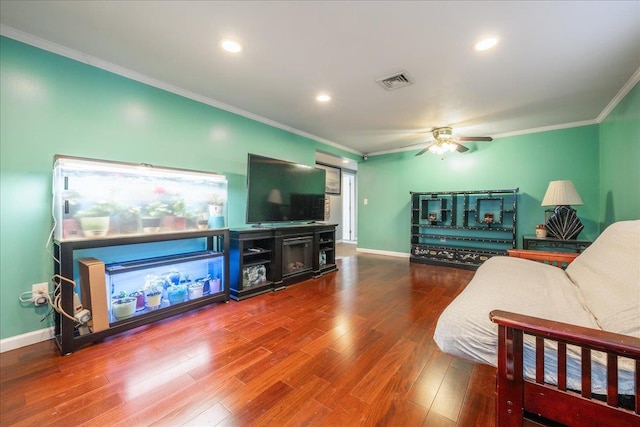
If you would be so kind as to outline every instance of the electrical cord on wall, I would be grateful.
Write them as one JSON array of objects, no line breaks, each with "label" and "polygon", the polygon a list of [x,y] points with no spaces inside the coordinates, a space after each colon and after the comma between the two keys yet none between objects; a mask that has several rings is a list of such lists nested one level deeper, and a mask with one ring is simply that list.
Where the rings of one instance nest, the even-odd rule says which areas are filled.
[{"label": "electrical cord on wall", "polygon": [[52,200],[51,209],[52,223],[52,227],[47,240],[45,244],[45,249],[54,260],[56,262],[60,265],[60,262],[55,256],[53,252],[51,251],[50,246],[52,243],[53,237],[57,224],[57,219],[55,215],[55,186],[52,180]]},{"label": "electrical cord on wall", "polygon": [[[35,293],[31,291],[24,291],[26,292],[22,292],[19,296],[19,301],[24,303],[28,303],[33,302],[34,298],[36,295],[40,295],[39,293]],[[28,294],[28,298],[24,300],[24,296],[27,296]]]},{"label": "electrical cord on wall", "polygon": [[[61,289],[63,280],[73,285],[74,289],[76,285],[75,281],[72,280],[58,274],[55,274],[50,280],[55,284],[54,295],[53,300],[48,293],[47,296],[52,308],[59,313],[72,320],[77,323],[77,319],[73,316],[67,313],[62,307],[62,301],[61,303],[62,296]],[[59,282],[54,279],[59,279]]]},{"label": "electrical cord on wall", "polygon": [[[75,288],[75,282],[60,275],[56,274],[50,279],[55,285],[55,287],[52,298],[50,293],[46,292],[42,293],[38,292],[28,291],[22,292],[19,296],[19,302],[28,303],[34,302],[37,297],[44,297],[50,305],[52,309],[77,323],[77,319],[66,312],[62,307],[60,288],[61,290],[62,281],[70,282]],[[58,279],[61,281],[57,282],[53,279]],[[45,318],[49,316],[50,311]]]}]

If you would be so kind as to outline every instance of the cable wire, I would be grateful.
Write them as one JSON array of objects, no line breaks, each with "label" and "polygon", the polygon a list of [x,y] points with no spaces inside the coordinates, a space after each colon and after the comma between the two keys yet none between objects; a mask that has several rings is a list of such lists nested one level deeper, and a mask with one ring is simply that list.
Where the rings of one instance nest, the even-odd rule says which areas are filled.
[{"label": "cable wire", "polygon": [[53,259],[55,261],[60,265],[60,260],[56,258],[53,252],[50,248],[50,246],[52,243],[54,233],[57,226],[57,219],[55,215],[55,176],[52,180],[52,185],[51,189],[52,197],[51,212],[52,220],[52,227],[47,240],[45,244],[45,249]]}]

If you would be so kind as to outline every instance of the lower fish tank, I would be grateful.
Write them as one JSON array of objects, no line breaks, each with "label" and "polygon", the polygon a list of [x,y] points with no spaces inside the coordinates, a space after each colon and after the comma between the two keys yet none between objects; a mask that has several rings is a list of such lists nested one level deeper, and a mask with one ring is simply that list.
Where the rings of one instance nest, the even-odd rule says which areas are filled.
[{"label": "lower fish tank", "polygon": [[109,299],[110,324],[116,322],[175,305],[223,292],[224,255],[214,251],[201,251],[191,253],[132,261],[112,263],[105,266],[106,282]]}]

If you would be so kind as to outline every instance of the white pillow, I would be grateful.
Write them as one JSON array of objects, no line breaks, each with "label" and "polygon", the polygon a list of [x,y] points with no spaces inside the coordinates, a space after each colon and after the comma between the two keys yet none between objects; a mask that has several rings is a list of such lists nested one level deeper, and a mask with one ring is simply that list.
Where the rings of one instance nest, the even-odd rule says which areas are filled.
[{"label": "white pillow", "polygon": [[632,336],[640,337],[640,220],[618,222],[611,225],[578,257],[566,269],[567,274],[583,296],[586,307],[594,316],[603,330]]}]

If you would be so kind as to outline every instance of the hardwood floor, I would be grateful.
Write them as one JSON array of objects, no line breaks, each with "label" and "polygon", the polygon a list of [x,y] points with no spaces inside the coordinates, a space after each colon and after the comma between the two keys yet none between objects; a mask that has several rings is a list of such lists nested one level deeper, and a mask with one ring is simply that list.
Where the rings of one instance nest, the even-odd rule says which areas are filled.
[{"label": "hardwood floor", "polygon": [[458,360],[440,352],[431,337],[439,314],[470,280],[474,272],[450,268],[411,264],[405,259],[358,253],[338,261],[340,270],[325,277],[293,285],[284,290],[237,302],[214,305],[115,336],[63,357],[51,341],[0,354],[0,425],[53,425],[68,426],[142,425],[297,426],[494,426],[494,368]]}]

